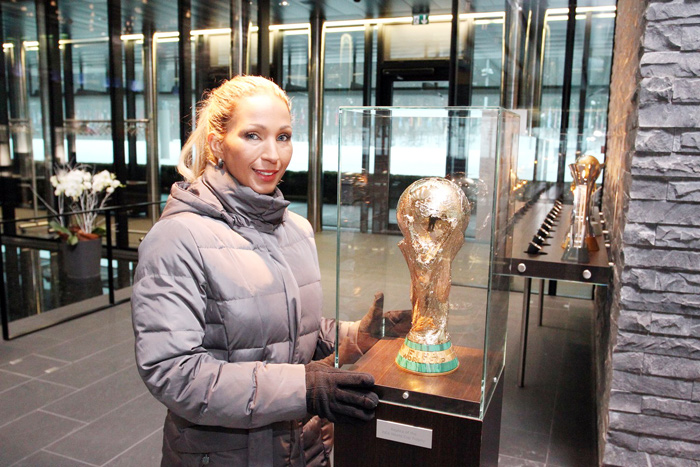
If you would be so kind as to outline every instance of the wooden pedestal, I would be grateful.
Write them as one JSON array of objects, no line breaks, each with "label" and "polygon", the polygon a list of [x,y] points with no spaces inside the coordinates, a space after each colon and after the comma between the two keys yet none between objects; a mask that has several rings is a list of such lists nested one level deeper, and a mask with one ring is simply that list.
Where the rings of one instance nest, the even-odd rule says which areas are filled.
[{"label": "wooden pedestal", "polygon": [[[366,423],[355,425],[335,424],[335,467],[363,466],[402,467],[417,465],[441,467],[460,466],[496,466],[498,462],[501,410],[503,388],[502,377],[499,381],[483,420],[479,419],[483,355],[480,350],[461,347],[455,347],[460,364],[456,372],[441,376],[425,376],[412,374],[401,369],[393,362],[403,339],[383,339],[354,365],[353,370],[370,373],[375,377],[376,389],[380,399],[375,419]],[[431,448],[422,447],[408,442],[393,441],[377,437],[377,420],[392,422],[408,426],[406,431],[411,432],[411,427],[418,427],[430,430]]]}]

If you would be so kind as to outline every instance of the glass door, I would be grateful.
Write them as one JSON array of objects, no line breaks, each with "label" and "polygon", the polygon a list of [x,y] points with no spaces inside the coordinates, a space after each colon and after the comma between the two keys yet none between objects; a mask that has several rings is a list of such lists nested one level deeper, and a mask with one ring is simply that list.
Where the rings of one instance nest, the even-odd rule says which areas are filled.
[{"label": "glass door", "polygon": [[[407,122],[403,119],[392,119],[378,118],[374,128],[375,148],[374,159],[370,179],[373,188],[372,193],[382,193],[370,200],[372,211],[372,231],[376,233],[383,232],[399,232],[395,210],[399,197],[410,184],[428,172],[436,176],[445,176],[445,166],[429,156],[435,149],[431,146],[435,143],[424,138],[431,131],[426,127],[426,133],[406,133],[400,126]],[[381,106],[404,107],[428,106],[443,107],[448,106],[448,63],[444,60],[415,60],[395,64],[387,62],[380,63],[379,83],[377,90],[376,102]],[[401,161],[399,166],[389,166],[392,160]],[[392,157],[392,152],[401,152],[402,158]]]}]

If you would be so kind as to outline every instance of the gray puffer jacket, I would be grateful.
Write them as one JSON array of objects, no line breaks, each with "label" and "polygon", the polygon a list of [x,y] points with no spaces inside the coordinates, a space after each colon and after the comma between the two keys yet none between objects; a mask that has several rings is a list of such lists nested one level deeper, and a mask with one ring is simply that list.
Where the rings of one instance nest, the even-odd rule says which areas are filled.
[{"label": "gray puffer jacket", "polygon": [[169,409],[164,428],[163,465],[198,465],[202,463],[236,465],[325,465],[329,447],[321,445],[320,419],[307,417],[304,364],[333,352],[336,323],[321,317],[322,298],[317,254],[312,229],[306,220],[286,209],[288,203],[278,190],[271,196],[259,194],[240,184],[226,172],[210,164],[201,178],[191,184],[175,183],[161,218],[141,243],[132,300],[138,370],[151,393]]}]

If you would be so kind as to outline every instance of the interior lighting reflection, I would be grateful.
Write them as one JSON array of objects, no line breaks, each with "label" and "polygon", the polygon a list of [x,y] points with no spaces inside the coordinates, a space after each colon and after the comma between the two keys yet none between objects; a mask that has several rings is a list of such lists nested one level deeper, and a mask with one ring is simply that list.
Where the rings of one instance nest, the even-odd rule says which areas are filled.
[{"label": "interior lighting reflection", "polygon": [[[597,12],[615,12],[618,8],[614,5],[608,5],[610,6],[576,7],[576,13]],[[568,15],[569,8],[554,8],[546,10],[546,13],[551,15],[562,14]]]},{"label": "interior lighting reflection", "polygon": [[334,33],[349,32],[360,32],[365,30],[366,26],[349,26],[345,27],[333,27],[332,29],[328,29],[328,32]]},{"label": "interior lighting reflection", "polygon": [[310,23],[289,23],[291,24],[277,25],[270,25],[269,28],[270,31],[281,30],[289,31],[295,29],[310,29]]},{"label": "interior lighting reflection", "polygon": [[485,19],[475,20],[474,23],[476,25],[498,24],[502,24],[506,21],[505,20],[504,18],[499,18],[497,19]]},{"label": "interior lighting reflection", "polygon": [[137,40],[135,41],[141,40],[141,42],[144,38],[144,34],[125,34],[120,36],[120,37],[122,41]]},{"label": "interior lighting reflection", "polygon": [[[567,21],[569,16],[563,15],[558,15],[556,16],[547,16],[545,19],[546,22],[563,21]],[[593,15],[593,18],[599,19],[600,18],[616,18],[615,12],[610,14],[605,14]],[[584,20],[587,16],[582,14],[577,14],[575,17],[576,20]]]},{"label": "interior lighting reflection", "polygon": [[[352,20],[330,21],[325,23],[326,28],[334,28],[356,26],[376,25],[383,24],[409,24],[413,22],[413,17],[399,17],[395,18],[382,18],[359,20]],[[498,22],[502,21],[505,16],[505,11],[498,11],[496,12],[468,13],[460,14],[458,19],[462,20],[471,19],[475,20],[490,19],[495,20]],[[452,15],[429,15],[429,22],[448,22],[452,20]]]},{"label": "interior lighting reflection", "polygon": [[210,29],[192,30],[190,34],[192,36],[215,35],[219,34],[223,35],[226,34],[230,34],[232,28],[219,28],[217,29]]},{"label": "interior lighting reflection", "polygon": [[157,32],[153,34],[154,39],[169,38],[178,38],[179,36],[179,32]]},{"label": "interior lighting reflection", "polygon": [[[617,9],[616,5],[608,5],[610,6],[586,7],[577,7],[575,19],[577,20],[581,20],[585,19],[587,13],[599,13],[592,16],[595,18],[615,18]],[[552,21],[566,21],[568,18],[569,8],[552,8],[545,11],[545,22]]]},{"label": "interior lighting reflection", "polygon": [[[324,23],[324,28],[330,32],[347,32],[362,31],[367,26],[377,26],[383,24],[412,24],[412,17],[397,17],[395,18],[381,18],[358,20],[329,21]],[[475,24],[503,24],[506,12],[499,11],[497,12],[467,13],[458,15],[460,20],[471,19],[475,20]],[[291,23],[293,24],[269,25],[269,31],[283,31],[288,35],[299,35],[308,34],[310,29],[310,23]],[[191,38],[206,35],[223,35],[231,33],[231,28],[217,28],[215,29],[206,29],[192,30],[190,34]],[[153,39],[161,43],[178,41],[179,35],[178,31],[168,31],[153,33]],[[88,39],[59,39],[59,45],[108,41],[107,36]],[[122,41],[144,41],[144,34],[124,34],[120,36]],[[452,21],[452,15],[431,15],[428,20],[435,23]],[[615,7],[578,7],[576,12],[585,11],[615,11]],[[26,50],[37,50],[39,45],[38,41],[26,41],[22,44]],[[566,13],[568,9],[549,9],[547,13]],[[255,34],[259,30],[258,26],[250,26],[250,32]],[[15,47],[10,43],[5,43],[2,48],[7,49]],[[552,20],[559,20],[553,16]],[[142,1],[147,4],[147,0]]]}]

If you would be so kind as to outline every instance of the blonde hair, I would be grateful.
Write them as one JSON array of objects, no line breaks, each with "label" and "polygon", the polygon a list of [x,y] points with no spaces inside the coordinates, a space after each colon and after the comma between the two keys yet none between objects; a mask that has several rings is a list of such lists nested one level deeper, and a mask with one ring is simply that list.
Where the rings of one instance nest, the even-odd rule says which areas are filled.
[{"label": "blonde hair", "polygon": [[208,92],[198,106],[196,127],[182,148],[177,170],[187,181],[191,182],[200,177],[204,171],[208,161],[217,162],[207,141],[209,133],[214,133],[222,140],[229,128],[238,102],[241,98],[259,94],[268,94],[279,97],[291,112],[290,100],[284,91],[275,83],[265,77],[240,75],[226,81],[217,88]]}]

